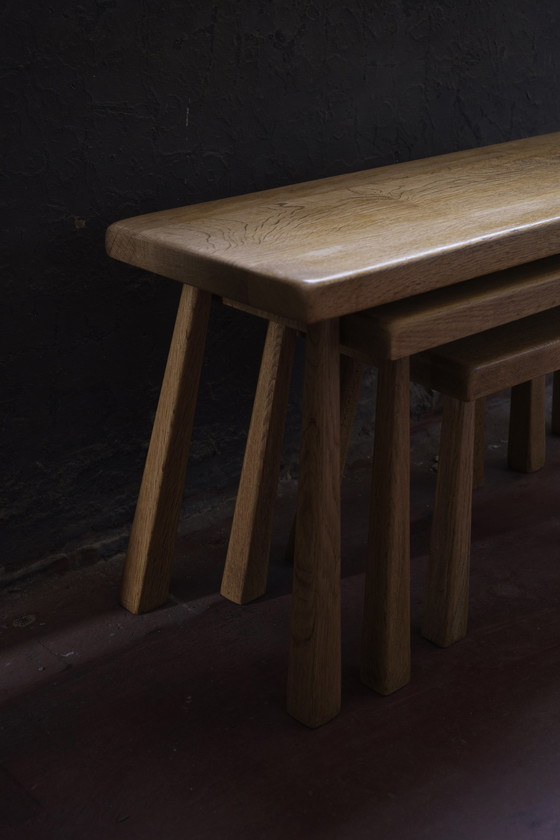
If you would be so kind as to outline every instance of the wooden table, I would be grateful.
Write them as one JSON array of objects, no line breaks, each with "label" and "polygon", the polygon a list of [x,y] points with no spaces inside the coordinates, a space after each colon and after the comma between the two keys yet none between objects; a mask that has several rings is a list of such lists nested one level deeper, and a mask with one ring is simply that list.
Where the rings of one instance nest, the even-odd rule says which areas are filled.
[{"label": "wooden table", "polygon": [[[109,256],[177,280],[184,285],[134,523],[126,567],[123,603],[134,612],[152,608],[166,599],[210,303],[212,294],[306,325],[307,334],[288,693],[288,712],[308,725],[317,726],[336,716],[340,706],[340,598],[339,317],[375,306],[560,253],[560,137],[557,133],[145,215],[112,224],[106,235]],[[375,632],[364,634],[362,677],[376,689],[388,694],[408,682],[410,672],[409,591],[409,479],[408,358],[382,361],[379,371],[373,501],[378,537],[370,562],[374,568]]]}]

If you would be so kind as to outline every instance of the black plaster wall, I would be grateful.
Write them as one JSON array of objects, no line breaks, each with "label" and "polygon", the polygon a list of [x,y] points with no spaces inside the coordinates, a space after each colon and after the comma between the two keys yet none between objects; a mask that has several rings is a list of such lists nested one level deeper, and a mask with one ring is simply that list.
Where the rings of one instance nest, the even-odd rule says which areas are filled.
[{"label": "black plaster wall", "polygon": [[[560,129],[560,4],[518,0],[412,1],[252,0],[86,0],[82,2],[5,0],[0,11],[2,82],[2,259],[1,448],[2,480],[0,506],[2,580],[57,557],[58,566],[109,554],[122,544],[121,532],[131,518],[178,294],[176,284],[109,261],[103,253],[103,233],[109,223],[121,217],[286,183]],[[190,476],[193,505],[206,503],[214,487],[225,485],[238,468],[262,337],[262,325],[238,313],[221,311],[214,315]]]}]

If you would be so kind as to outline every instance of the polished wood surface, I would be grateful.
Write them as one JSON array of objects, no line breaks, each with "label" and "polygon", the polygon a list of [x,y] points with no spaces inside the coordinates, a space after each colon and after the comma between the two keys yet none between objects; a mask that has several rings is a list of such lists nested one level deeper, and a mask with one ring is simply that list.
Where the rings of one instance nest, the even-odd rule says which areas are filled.
[{"label": "polished wood surface", "polygon": [[555,256],[526,264],[370,309],[341,318],[341,342],[345,351],[357,357],[362,352],[369,362],[377,358],[397,359],[495,327],[560,305],[560,256]]},{"label": "polished wood surface", "polygon": [[369,537],[366,576],[361,661],[361,677],[364,683],[382,694],[389,694],[407,684],[410,679],[410,511],[409,484],[410,460],[409,379],[409,359],[385,361],[380,364],[378,372],[377,397]]},{"label": "polished wood surface", "polygon": [[421,634],[443,648],[466,636],[468,616],[472,494],[473,484],[473,451],[476,403],[457,400],[446,396],[444,400],[438,474],[431,534],[430,558]]},{"label": "polished wood surface", "polygon": [[473,462],[473,489],[476,489],[484,484],[485,478],[486,447],[486,402],[485,398],[476,399],[475,416],[474,445]]},{"label": "polished wood surface", "polygon": [[420,353],[413,358],[411,370],[413,379],[427,386],[463,400],[473,400],[529,380],[560,367],[560,307],[521,320]]},{"label": "polished wood surface", "polygon": [[106,248],[111,257],[264,310],[308,323],[349,313],[555,254],[560,252],[560,133],[556,133],[358,172],[151,214],[114,223],[107,231]]},{"label": "polished wood surface", "polygon": [[[341,425],[340,436],[340,468],[342,477],[346,463],[353,425],[358,405],[365,367],[363,363],[347,355],[342,355],[340,361],[340,421]],[[286,548],[285,558],[288,563],[293,561],[295,541],[296,522],[294,518]]]},{"label": "polished wood surface", "polygon": [[263,595],[266,589],[269,555],[280,462],[288,402],[291,373],[297,335],[294,330],[273,322],[269,322],[245,452],[221,588],[221,595],[241,605]]},{"label": "polished wood surface", "polygon": [[[545,399],[544,376],[558,367],[560,344],[560,309],[555,309],[421,354],[421,365],[412,360],[413,377],[421,370],[421,381],[428,381],[445,395],[436,497],[433,517],[429,572],[422,629],[423,635],[444,647],[464,637],[467,629],[469,561],[471,521],[471,497],[474,467],[473,444],[477,405],[491,383],[495,392],[512,386],[512,409],[510,429],[509,464],[515,469],[527,472],[539,469],[544,463]],[[528,374],[531,380],[519,383]]]},{"label": "polished wood surface", "polygon": [[[111,257],[185,283],[132,532],[123,586],[123,603],[133,612],[159,605],[166,597],[211,293],[307,329],[300,485],[295,553],[293,607],[288,686],[288,711],[308,726],[317,726],[335,716],[340,704],[340,472],[339,317],[429,292],[560,254],[560,133],[543,136],[170,210],[116,222],[107,231],[106,246]],[[398,347],[403,359],[380,359],[371,535],[361,669],[364,681],[385,694],[408,682],[410,668],[408,504],[408,346],[405,338]],[[500,280],[480,280],[475,313],[470,290],[462,319],[470,333],[503,322],[505,309],[510,319],[557,304],[557,276],[535,279],[508,279],[500,294]],[[446,332],[448,312],[455,307],[453,324],[458,324],[456,303],[429,330],[431,346],[466,333]],[[488,365],[476,388],[490,393],[494,382]],[[536,376],[520,357],[513,365],[524,372],[517,383]]]},{"label": "polished wood surface", "polygon": [[301,458],[297,508],[290,653],[288,670],[287,709],[293,717],[312,728],[325,723],[337,714],[340,708],[341,643],[340,588],[340,435],[339,346],[338,322],[334,320],[311,326],[307,334],[304,382],[304,394],[301,437]]},{"label": "polished wood surface", "polygon": [[551,431],[555,434],[560,435],[560,372],[556,371],[553,378],[553,395],[552,412]]},{"label": "polished wood surface", "polygon": [[[341,352],[371,364],[380,359],[397,359],[552,308],[560,305],[560,255],[550,257],[472,279],[454,285],[344,316],[340,320]],[[305,323],[278,315],[224,298],[225,304],[265,319],[272,320],[302,332],[306,330]]]},{"label": "polished wood surface", "polygon": [[211,302],[211,295],[186,285],[182,291],[143,476],[128,547],[121,592],[121,604],[134,613],[147,611],[162,605],[167,599],[187,463]]},{"label": "polished wood surface", "polygon": [[[545,376],[542,375],[513,387],[511,391],[511,400],[508,445],[508,464],[511,469],[528,473],[537,471],[544,466],[546,457],[545,389]],[[560,336],[560,317],[557,329]]]}]

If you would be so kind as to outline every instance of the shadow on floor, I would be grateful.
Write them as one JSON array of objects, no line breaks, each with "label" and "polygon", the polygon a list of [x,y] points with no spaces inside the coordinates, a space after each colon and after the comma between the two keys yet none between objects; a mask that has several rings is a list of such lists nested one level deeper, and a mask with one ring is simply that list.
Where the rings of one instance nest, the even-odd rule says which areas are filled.
[{"label": "shadow on floor", "polygon": [[490,413],[488,482],[474,496],[470,633],[466,640],[444,651],[422,639],[418,633],[434,480],[435,426],[417,427],[413,446],[413,679],[409,686],[388,698],[377,696],[359,683],[358,672],[363,579],[361,572],[367,529],[369,466],[363,459],[352,464],[344,480],[343,709],[337,720],[312,732],[286,716],[284,706],[291,570],[282,557],[296,489],[286,484],[279,507],[268,596],[241,609],[217,596],[232,506],[217,509],[180,538],[171,601],[163,608],[145,616],[130,616],[117,603],[119,563],[104,564],[13,588],[2,595],[2,708],[0,722],[0,824],[3,840],[65,840],[69,838],[200,840],[219,838],[374,838],[378,840],[550,840],[560,837],[560,613],[559,609],[560,514],[558,506],[560,439],[550,439],[547,465],[538,475],[522,476],[503,470],[504,407],[498,401]]}]

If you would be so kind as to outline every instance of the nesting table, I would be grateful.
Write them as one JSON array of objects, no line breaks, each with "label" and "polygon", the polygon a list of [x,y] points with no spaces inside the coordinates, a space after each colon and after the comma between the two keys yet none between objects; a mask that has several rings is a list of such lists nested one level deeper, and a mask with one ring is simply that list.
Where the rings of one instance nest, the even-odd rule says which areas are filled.
[{"label": "nesting table", "polygon": [[[306,342],[300,468],[294,564],[294,582],[288,674],[288,712],[311,727],[332,719],[340,709],[340,464],[339,417],[340,321],[350,314],[439,289],[560,253],[560,132],[154,213],[117,222],[106,231],[108,255],[184,284],[129,545],[122,590],[122,604],[135,613],[154,608],[166,601],[211,299],[218,295],[276,320],[305,325]],[[374,619],[364,636],[361,677],[376,690],[388,694],[409,682],[410,674],[409,579],[409,358],[405,355],[379,361],[372,504],[375,537],[369,555],[372,583],[366,597]],[[535,289],[532,312],[558,305],[548,296]],[[496,307],[495,324],[504,323],[503,307]],[[464,334],[477,332],[476,321],[465,325]]]}]

